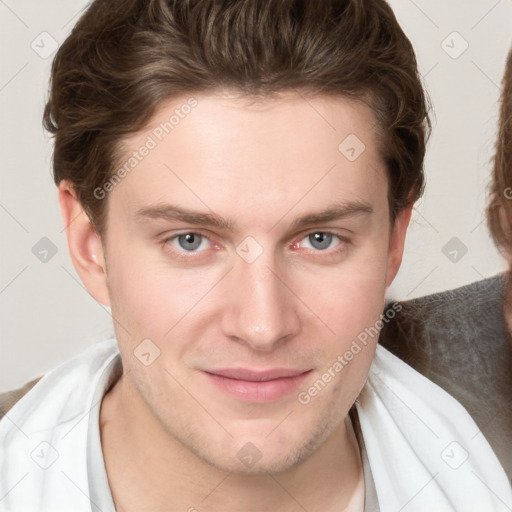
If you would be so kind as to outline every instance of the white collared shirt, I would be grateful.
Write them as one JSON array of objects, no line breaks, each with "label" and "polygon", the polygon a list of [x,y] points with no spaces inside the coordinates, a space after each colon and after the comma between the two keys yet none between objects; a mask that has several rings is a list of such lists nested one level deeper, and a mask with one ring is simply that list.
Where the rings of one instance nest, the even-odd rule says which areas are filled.
[{"label": "white collared shirt", "polygon": [[[486,440],[478,432],[478,428],[464,408],[452,397],[379,345],[368,378],[356,405],[358,423],[355,428],[362,451],[366,491],[366,512],[397,510],[413,512],[503,512],[512,509],[512,491],[504,471]],[[0,512],[115,512],[105,469],[100,439],[99,412],[102,398],[120,375],[122,366],[116,340],[110,339],[95,344],[77,356],[48,373],[9,412],[0,422]]]}]

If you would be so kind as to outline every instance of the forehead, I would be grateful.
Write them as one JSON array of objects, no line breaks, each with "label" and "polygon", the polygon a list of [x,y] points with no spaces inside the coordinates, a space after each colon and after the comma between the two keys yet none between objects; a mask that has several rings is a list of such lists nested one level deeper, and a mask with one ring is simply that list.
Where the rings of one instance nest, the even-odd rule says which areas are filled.
[{"label": "forehead", "polygon": [[122,201],[136,209],[151,203],[171,201],[181,206],[219,211],[240,209],[255,212],[273,211],[277,215],[290,208],[314,206],[319,202],[362,201],[385,208],[387,196],[386,174],[378,151],[374,114],[369,106],[343,97],[319,96],[309,97],[293,92],[269,98],[250,98],[225,91],[212,94],[200,94],[177,97],[162,103],[144,129],[123,141],[118,167],[127,171],[111,195],[114,201]]}]

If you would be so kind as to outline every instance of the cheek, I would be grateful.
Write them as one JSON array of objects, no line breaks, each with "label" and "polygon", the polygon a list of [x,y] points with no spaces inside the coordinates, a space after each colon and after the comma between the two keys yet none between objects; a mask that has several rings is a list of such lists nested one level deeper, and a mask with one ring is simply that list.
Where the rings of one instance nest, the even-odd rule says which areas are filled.
[{"label": "cheek", "polygon": [[311,304],[311,308],[320,318],[335,334],[332,338],[338,345],[342,339],[344,343],[356,337],[366,328],[373,326],[383,311],[385,294],[386,268],[387,260],[385,251],[374,246],[364,250],[359,251],[346,261],[335,267],[327,268],[311,272],[303,271],[297,280],[302,282],[300,286],[302,296],[306,304]]},{"label": "cheek", "polygon": [[[315,377],[321,380],[318,384],[321,390],[324,382],[327,391],[319,393],[317,398],[311,399],[320,415],[326,410],[335,410],[340,414],[346,412],[358,395],[366,380],[375,351],[381,326],[379,321],[384,305],[385,285],[384,281],[385,267],[374,265],[366,268],[346,267],[322,280],[316,280],[316,285],[311,284],[309,295],[303,302],[309,301],[318,308],[315,312],[326,327],[320,340],[318,324],[309,323],[309,338],[316,339],[322,343],[325,355],[320,374]],[[318,386],[314,382],[310,386]]]},{"label": "cheek", "polygon": [[[343,382],[342,392],[354,397],[358,394],[366,376],[374,354],[380,331],[378,321],[383,310],[384,287],[376,287],[375,281],[368,280],[364,275],[365,279],[353,279],[352,282],[346,280],[339,283],[339,288],[330,297],[322,296],[323,308],[318,314],[329,327],[331,332],[326,332],[324,339],[324,348],[327,355],[326,371],[337,361],[337,371],[334,367],[336,375],[342,374],[342,378],[336,378],[333,392],[337,392],[335,388]],[[341,371],[339,365],[343,365]]]},{"label": "cheek", "polygon": [[[195,273],[170,267],[163,258],[156,259],[152,253],[130,249],[111,252],[111,260],[116,262],[108,268],[108,280],[113,316],[123,325],[133,338],[147,338],[161,340],[169,330],[183,318],[191,308],[201,300],[207,290],[207,284],[211,283],[213,277],[199,276]],[[125,331],[121,329],[122,334],[126,335]]]}]

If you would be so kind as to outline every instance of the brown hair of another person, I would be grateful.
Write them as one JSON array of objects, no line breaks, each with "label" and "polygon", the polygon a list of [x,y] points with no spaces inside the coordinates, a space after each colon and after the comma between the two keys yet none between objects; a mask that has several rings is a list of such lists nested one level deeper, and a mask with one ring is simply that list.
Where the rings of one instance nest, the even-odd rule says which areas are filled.
[{"label": "brown hair of another person", "polygon": [[490,199],[487,211],[488,222],[491,233],[496,244],[512,263],[512,139],[512,50],[508,55],[501,96],[501,102],[499,122],[490,193]]}]

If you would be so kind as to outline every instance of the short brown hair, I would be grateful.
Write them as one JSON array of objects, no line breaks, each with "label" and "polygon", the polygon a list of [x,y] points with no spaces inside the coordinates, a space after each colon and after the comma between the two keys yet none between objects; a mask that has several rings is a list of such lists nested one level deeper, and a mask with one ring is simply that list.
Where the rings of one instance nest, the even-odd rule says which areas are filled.
[{"label": "short brown hair", "polygon": [[92,193],[111,177],[120,158],[119,149],[123,138],[143,128],[162,101],[186,93],[231,89],[248,96],[270,96],[278,92],[294,90],[313,95],[339,95],[355,99],[369,98],[376,117],[381,153],[389,174],[389,200],[392,220],[401,209],[414,203],[422,193],[424,184],[423,167],[426,141],[430,132],[427,98],[422,86],[413,49],[386,0],[94,0],[55,55],[52,67],[50,93],[44,114],[44,127],[55,136],[53,166],[55,183],[65,179],[72,181],[80,201],[100,235],[104,234],[106,205]]},{"label": "short brown hair", "polygon": [[489,203],[487,211],[488,224],[495,243],[512,260],[512,51],[509,52],[503,82],[498,133],[495,152]]}]

